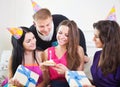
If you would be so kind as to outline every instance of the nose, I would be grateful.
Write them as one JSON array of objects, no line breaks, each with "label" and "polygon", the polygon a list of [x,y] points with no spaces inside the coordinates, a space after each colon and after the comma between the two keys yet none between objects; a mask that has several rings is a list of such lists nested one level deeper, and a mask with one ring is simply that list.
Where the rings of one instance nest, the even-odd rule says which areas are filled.
[{"label": "nose", "polygon": [[49,32],[47,31],[49,30],[47,26],[45,26],[44,29],[45,32]]},{"label": "nose", "polygon": [[66,39],[66,37],[63,33],[60,37],[62,39]]},{"label": "nose", "polygon": [[36,39],[35,38],[31,40],[31,43],[34,44],[36,43]]}]

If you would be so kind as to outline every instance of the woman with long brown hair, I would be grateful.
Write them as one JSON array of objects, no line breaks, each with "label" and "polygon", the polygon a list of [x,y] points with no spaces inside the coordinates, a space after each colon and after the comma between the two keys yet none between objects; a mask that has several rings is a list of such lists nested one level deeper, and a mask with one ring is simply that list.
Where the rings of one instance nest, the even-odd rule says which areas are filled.
[{"label": "woman with long brown hair", "polygon": [[69,87],[69,86],[65,78],[65,71],[70,70],[83,70],[84,60],[84,52],[82,47],[80,46],[79,45],[79,34],[77,25],[74,21],[70,20],[65,20],[61,22],[57,29],[58,29],[57,32],[57,36],[56,36],[58,44],[56,47],[51,47],[45,50],[45,58],[49,60],[53,59],[52,60],[57,64],[53,67],[49,67],[50,79],[50,83],[52,87]]}]

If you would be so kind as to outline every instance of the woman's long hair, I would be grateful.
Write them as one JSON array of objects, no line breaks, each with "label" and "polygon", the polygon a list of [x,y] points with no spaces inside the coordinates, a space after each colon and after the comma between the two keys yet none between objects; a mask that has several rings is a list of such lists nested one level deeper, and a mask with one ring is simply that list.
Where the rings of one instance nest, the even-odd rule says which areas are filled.
[{"label": "woman's long hair", "polygon": [[[11,55],[12,59],[12,68],[11,66],[12,70],[13,76],[15,72],[18,66],[18,65],[22,64],[22,61],[24,64],[24,50],[23,43],[25,36],[26,33],[31,32],[27,27],[21,27],[23,31],[23,33],[20,39],[16,39],[13,35],[11,39],[11,40],[13,48],[12,51],[12,57]],[[34,57],[36,60],[35,53],[35,49],[34,52]]]},{"label": "woman's long hair", "polygon": [[79,33],[77,25],[74,21],[70,20],[72,21],[68,20],[65,20],[61,22],[59,26],[64,25],[68,27],[69,28],[68,33],[68,42],[69,40],[67,47],[67,67],[72,70],[75,70],[79,67],[80,63],[81,59],[80,61],[80,56],[78,54],[79,38]]},{"label": "woman's long hair", "polygon": [[119,54],[120,50],[120,28],[118,24],[114,21],[106,20],[102,20],[98,22],[93,24],[93,27],[99,31],[99,37],[104,46],[103,45],[103,49],[100,57],[100,66],[102,71],[104,75],[106,75],[110,73],[115,73],[118,66],[120,66],[120,52]]}]

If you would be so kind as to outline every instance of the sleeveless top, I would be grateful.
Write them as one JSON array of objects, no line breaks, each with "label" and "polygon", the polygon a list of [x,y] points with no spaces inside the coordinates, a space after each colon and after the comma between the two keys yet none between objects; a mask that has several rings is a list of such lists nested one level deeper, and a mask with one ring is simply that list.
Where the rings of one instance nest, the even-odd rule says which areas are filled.
[{"label": "sleeveless top", "polygon": [[[52,60],[57,64],[61,63],[62,64],[66,66],[67,65],[66,56],[66,51],[64,54],[59,60],[57,56],[55,53],[55,47],[52,47],[48,48],[48,60],[50,60],[50,56]],[[65,76],[63,75],[58,74],[56,70],[55,70],[51,67],[49,67],[50,80],[58,80],[56,79],[61,80],[65,80]],[[51,55],[50,53],[51,50]]]}]

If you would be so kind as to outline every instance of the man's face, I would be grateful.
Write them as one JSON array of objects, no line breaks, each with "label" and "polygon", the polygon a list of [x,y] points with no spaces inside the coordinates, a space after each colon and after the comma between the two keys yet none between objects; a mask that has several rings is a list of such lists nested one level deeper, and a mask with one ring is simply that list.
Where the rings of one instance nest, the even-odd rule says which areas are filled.
[{"label": "man's face", "polygon": [[43,35],[46,36],[49,34],[52,28],[52,17],[48,17],[47,19],[38,20],[34,21],[35,26],[38,32]]}]

